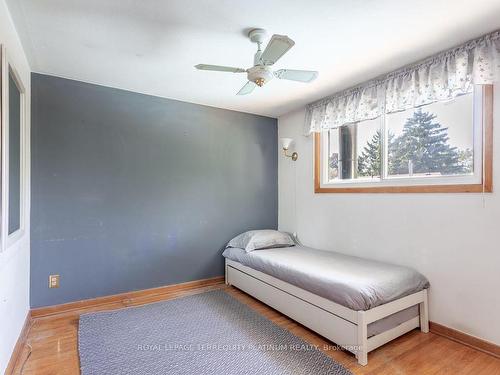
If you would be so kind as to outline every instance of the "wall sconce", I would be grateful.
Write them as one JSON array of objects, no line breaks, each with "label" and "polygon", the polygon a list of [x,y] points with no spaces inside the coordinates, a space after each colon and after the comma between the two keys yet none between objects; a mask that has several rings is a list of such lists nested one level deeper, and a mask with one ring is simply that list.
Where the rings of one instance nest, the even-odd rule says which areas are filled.
[{"label": "wall sconce", "polygon": [[291,138],[281,138],[280,141],[281,139],[282,146],[284,153],[285,156],[290,158],[294,161],[296,161],[298,158],[298,154],[297,152],[293,152],[290,156],[287,152],[289,148],[293,142],[293,139]]}]

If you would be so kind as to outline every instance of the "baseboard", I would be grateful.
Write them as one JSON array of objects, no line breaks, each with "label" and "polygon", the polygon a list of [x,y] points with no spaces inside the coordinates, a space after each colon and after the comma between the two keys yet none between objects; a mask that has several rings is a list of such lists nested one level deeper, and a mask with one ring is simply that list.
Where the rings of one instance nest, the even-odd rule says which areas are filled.
[{"label": "baseboard", "polygon": [[31,309],[31,318],[37,318],[68,312],[85,308],[95,307],[110,304],[123,302],[124,306],[128,306],[130,301],[134,299],[150,297],[180,291],[221,284],[225,281],[223,276],[216,277],[188,282],[141,290],[128,292],[106,296],[83,300],[63,304]]},{"label": "baseboard", "polygon": [[500,358],[500,346],[482,339],[472,336],[462,332],[442,325],[434,322],[430,322],[430,331],[436,334],[470,347],[498,358]]},{"label": "baseboard", "polygon": [[[27,314],[23,328],[17,341],[5,373],[7,375],[11,375],[14,370],[23,350],[33,319],[68,312],[85,308],[89,308],[122,302],[127,306],[131,300],[159,296],[163,294],[179,292],[197,288],[213,286],[224,283],[224,276],[216,277],[160,287],[128,292],[107,296],[50,306],[33,309]],[[429,322],[429,327],[431,332],[475,349],[498,358],[500,358],[500,346],[482,339],[467,334],[434,322]]]},{"label": "baseboard", "polygon": [[24,324],[17,341],[12,353],[4,375],[9,375],[13,374],[19,359],[21,358],[21,354],[26,343],[26,340],[28,336],[29,330],[31,327],[32,319],[30,310],[28,312]]}]

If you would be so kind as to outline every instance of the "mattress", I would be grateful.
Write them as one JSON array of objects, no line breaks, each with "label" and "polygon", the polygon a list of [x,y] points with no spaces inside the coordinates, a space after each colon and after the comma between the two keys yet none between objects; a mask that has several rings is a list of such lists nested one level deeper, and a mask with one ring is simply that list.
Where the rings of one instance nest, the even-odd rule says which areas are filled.
[{"label": "mattress", "polygon": [[407,267],[351,256],[339,253],[314,249],[302,246],[259,250],[248,253],[241,249],[235,248],[227,248],[222,256],[272,276],[356,311],[367,310],[417,292],[429,287],[429,282],[425,277],[415,270]]}]

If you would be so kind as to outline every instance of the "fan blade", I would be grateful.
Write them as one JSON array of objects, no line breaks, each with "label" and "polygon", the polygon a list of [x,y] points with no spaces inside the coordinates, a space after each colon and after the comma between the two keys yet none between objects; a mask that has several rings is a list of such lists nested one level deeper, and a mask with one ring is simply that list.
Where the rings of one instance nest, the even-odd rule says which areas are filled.
[{"label": "fan blade", "polygon": [[246,72],[246,69],[232,67],[213,65],[203,64],[199,64],[195,66],[196,69],[201,70],[216,71],[225,72],[242,73]]},{"label": "fan blade", "polygon": [[266,65],[272,65],[278,61],[295,43],[294,41],[287,36],[279,35],[275,34],[272,37],[261,56],[261,61]]},{"label": "fan blade", "polygon": [[238,95],[245,95],[249,94],[253,91],[256,86],[256,85],[254,82],[248,81],[240,90],[237,94]]},{"label": "fan blade", "polygon": [[318,75],[317,71],[294,70],[288,69],[281,69],[274,72],[275,77],[279,79],[283,79],[308,83],[316,79]]}]

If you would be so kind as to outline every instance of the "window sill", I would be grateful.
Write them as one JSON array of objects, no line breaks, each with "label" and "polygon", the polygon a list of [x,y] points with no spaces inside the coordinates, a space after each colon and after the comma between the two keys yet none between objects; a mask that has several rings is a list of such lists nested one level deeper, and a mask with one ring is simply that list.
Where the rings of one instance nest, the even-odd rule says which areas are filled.
[{"label": "window sill", "polygon": [[424,185],[402,186],[387,186],[359,187],[329,187],[315,186],[314,192],[317,193],[480,193],[484,192],[491,193],[493,190],[491,184],[485,184],[483,190],[483,184],[459,184],[457,185]]}]

